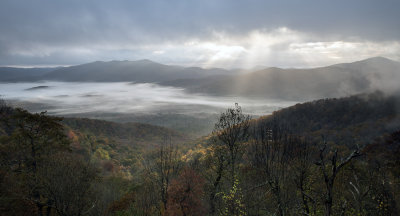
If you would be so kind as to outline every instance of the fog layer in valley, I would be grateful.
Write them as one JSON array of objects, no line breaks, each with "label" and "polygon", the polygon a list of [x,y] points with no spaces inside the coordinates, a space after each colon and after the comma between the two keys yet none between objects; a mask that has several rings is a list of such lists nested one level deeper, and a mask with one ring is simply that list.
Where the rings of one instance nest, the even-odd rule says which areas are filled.
[{"label": "fog layer in valley", "polygon": [[295,101],[291,101],[267,100],[263,101],[259,99],[255,100],[237,97],[216,97],[187,93],[181,88],[169,87],[161,86],[156,84],[144,83],[137,84],[125,82],[95,83],[59,82],[27,82],[25,83],[0,83],[0,93],[1,97],[13,104],[22,106],[31,111],[36,112],[46,110],[51,114],[60,115],[66,115],[88,113],[115,113],[126,114],[130,113],[139,114],[183,114],[208,113],[210,114],[217,113],[237,103],[244,107],[244,111],[256,115],[261,115],[270,113],[275,110],[295,104]]}]

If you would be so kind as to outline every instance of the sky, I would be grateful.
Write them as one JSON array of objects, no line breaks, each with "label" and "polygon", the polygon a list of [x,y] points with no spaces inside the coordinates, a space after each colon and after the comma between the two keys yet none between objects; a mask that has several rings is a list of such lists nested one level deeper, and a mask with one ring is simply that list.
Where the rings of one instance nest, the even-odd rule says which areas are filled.
[{"label": "sky", "polygon": [[75,65],[94,61],[129,60],[149,59],[161,63],[188,66],[235,68],[252,68],[262,66],[289,67],[314,67],[360,60],[371,57],[381,56],[400,61],[400,1],[394,0],[263,0],[112,0],[0,0],[0,65],[25,67],[34,66],[46,66]]}]

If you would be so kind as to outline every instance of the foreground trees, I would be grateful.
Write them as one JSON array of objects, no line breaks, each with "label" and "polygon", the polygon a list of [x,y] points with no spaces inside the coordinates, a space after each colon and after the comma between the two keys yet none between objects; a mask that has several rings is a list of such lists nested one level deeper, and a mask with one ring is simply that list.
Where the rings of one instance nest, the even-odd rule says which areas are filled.
[{"label": "foreground trees", "polygon": [[74,145],[79,146],[79,139],[74,139],[71,146],[59,118],[47,116],[45,113],[33,114],[21,109],[0,108],[1,123],[0,138],[0,215],[189,215],[397,215],[399,203],[400,186],[399,173],[400,131],[386,136],[362,150],[353,150],[349,147],[338,144],[331,140],[319,140],[320,134],[310,137],[292,131],[292,123],[274,116],[265,119],[253,120],[242,112],[241,108],[236,104],[234,108],[229,109],[220,116],[211,135],[196,141],[194,145],[178,146],[167,136],[155,147],[151,147],[131,155],[131,175],[124,175],[115,161],[111,161],[110,156],[117,154],[103,150],[109,156],[106,164],[96,154],[82,153],[74,149]]},{"label": "foreground trees", "polygon": [[[65,134],[64,127],[60,124],[61,118],[51,117],[44,114],[46,113],[31,114],[25,110],[21,109],[14,109],[11,114],[7,116],[6,124],[12,132],[5,136],[1,137],[1,144],[0,148],[2,157],[1,163],[2,179],[2,186],[7,183],[7,187],[2,187],[2,212],[6,212],[11,215],[18,215],[24,212],[27,214],[48,215],[56,212],[60,215],[80,215],[89,210],[89,206],[92,201],[88,193],[91,189],[92,184],[97,175],[96,169],[86,162],[82,160],[76,155],[69,154],[69,142]],[[16,204],[17,208],[11,207]]]},{"label": "foreground trees", "polygon": [[180,175],[175,179],[171,183],[169,190],[168,206],[167,208],[166,215],[177,216],[186,216],[184,215],[199,216],[203,215],[206,213],[204,205],[202,201],[203,193],[204,181],[200,175],[194,170],[188,167],[187,167],[182,170]]},{"label": "foreground trees", "polygon": [[[222,151],[227,152],[227,158],[230,169],[230,182],[233,187],[235,181],[237,169],[237,164],[244,151],[244,142],[248,140],[249,134],[248,132],[250,124],[250,116],[243,114],[240,106],[236,103],[234,108],[230,108],[225,112],[221,114],[218,121],[215,125],[214,129],[213,134],[215,140],[212,144],[221,146],[215,148],[222,148]],[[219,149],[216,151],[221,151]]]},{"label": "foreground trees", "polygon": [[178,150],[176,146],[171,142],[170,138],[165,138],[164,143],[162,144],[157,152],[157,157],[155,163],[154,169],[156,176],[156,180],[158,187],[160,191],[161,200],[163,205],[162,213],[166,211],[168,206],[167,205],[169,198],[170,189],[169,189],[172,179],[179,173],[181,163],[180,159],[180,155]]},{"label": "foreground trees", "polygon": [[95,181],[98,180],[98,169],[84,160],[80,156],[67,153],[57,153],[48,158],[39,169],[40,184],[43,192],[42,196],[47,198],[48,207],[54,209],[58,214],[63,216],[74,215],[87,215],[97,205],[95,197],[96,199]]},{"label": "foreground trees", "polygon": [[16,199],[22,199],[36,206],[38,213],[42,214],[44,210],[49,204],[47,199],[43,199],[43,194],[41,178],[39,171],[45,161],[54,153],[60,150],[65,151],[68,147],[68,141],[64,133],[62,125],[58,122],[62,119],[47,116],[43,113],[35,114],[31,114],[25,110],[20,109],[16,109],[8,120],[7,125],[12,128],[13,132],[8,136],[2,138],[2,150],[7,158],[2,165],[9,170],[7,177],[11,177],[20,180],[15,182],[21,186],[14,185],[24,190],[11,194]]},{"label": "foreground trees", "polygon": [[290,186],[291,168],[290,166],[294,156],[295,145],[298,140],[291,136],[286,126],[278,124],[280,123],[275,119],[270,123],[259,123],[253,130],[252,140],[249,153],[250,164],[261,177],[261,181],[257,187],[262,188],[272,192],[277,208],[277,214],[282,216],[288,214],[290,204],[289,184]]},{"label": "foreground trees", "polygon": [[353,159],[360,156],[359,150],[354,151],[345,159],[338,161],[338,152],[336,149],[333,153],[329,160],[328,158],[330,164],[327,164],[327,161],[325,153],[327,146],[325,143],[324,146],[320,149],[319,158],[320,160],[316,163],[320,168],[323,174],[326,189],[325,194],[325,215],[328,216],[332,215],[333,195],[333,191],[335,180],[337,176],[342,170],[346,164],[350,163]]},{"label": "foreground trees", "polygon": [[[264,120],[252,121],[242,113],[241,108],[237,106],[233,109],[228,109],[218,120],[213,134],[205,140],[208,141],[189,150],[189,155],[183,148],[179,148],[167,142],[155,150],[148,161],[154,164],[152,169],[147,169],[145,179],[135,192],[133,200],[137,215],[396,215],[396,201],[394,191],[399,191],[394,186],[399,179],[386,170],[376,167],[383,161],[376,162],[368,161],[360,150],[352,151],[345,146],[338,145],[334,142],[318,142],[315,137],[309,138],[293,132],[290,123],[278,118],[271,118]],[[145,205],[138,203],[145,198],[149,198]],[[192,153],[198,150],[198,154]]]},{"label": "foreground trees", "polygon": [[[229,175],[230,191],[231,191],[240,186],[238,184],[238,164],[244,152],[245,148],[244,143],[248,140],[250,123],[250,116],[242,113],[241,107],[236,103],[234,108],[230,108],[225,112],[221,114],[218,121],[215,125],[210,145],[211,149],[212,159],[214,161],[215,176],[212,182],[211,190],[209,199],[210,205],[210,214],[212,215],[216,213],[215,206],[217,190],[219,189],[222,178],[226,170],[225,169],[229,167]],[[231,215],[236,215],[233,204],[231,203],[227,213]]]}]

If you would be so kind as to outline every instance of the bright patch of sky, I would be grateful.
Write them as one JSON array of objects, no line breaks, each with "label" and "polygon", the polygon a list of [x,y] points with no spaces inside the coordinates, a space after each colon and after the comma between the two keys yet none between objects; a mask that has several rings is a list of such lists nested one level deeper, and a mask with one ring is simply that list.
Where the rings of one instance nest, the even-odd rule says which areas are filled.
[{"label": "bright patch of sky", "polygon": [[25,1],[3,0],[0,4],[0,65],[34,66],[63,65],[73,65],[96,61],[148,59],[162,63],[190,66],[236,68],[250,68],[260,66],[295,67],[312,67],[359,60],[371,57],[381,56],[400,61],[400,28],[398,28],[400,1],[392,0],[379,1],[373,0],[349,0],[326,1],[315,0],[301,1],[296,0],[268,1],[263,0],[245,1],[215,0],[168,0],[118,0],[114,1],[100,0],[62,0],[58,1],[48,0]]}]

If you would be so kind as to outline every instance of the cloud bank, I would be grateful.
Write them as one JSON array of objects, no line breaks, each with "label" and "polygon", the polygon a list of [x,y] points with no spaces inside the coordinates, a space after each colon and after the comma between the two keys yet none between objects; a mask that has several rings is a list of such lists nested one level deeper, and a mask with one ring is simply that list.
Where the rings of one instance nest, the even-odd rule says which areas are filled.
[{"label": "cloud bank", "polygon": [[275,1],[264,1],[258,0],[246,1],[210,0],[199,1],[189,0],[154,1],[122,0],[113,1],[99,0],[80,1],[76,0],[66,1],[39,0],[34,1],[5,0],[0,2],[0,65],[68,65],[84,63],[97,60],[133,60],[146,58],[168,64],[195,65],[207,67],[253,67],[259,65],[287,67],[303,67],[320,66],[335,63],[352,61],[379,55],[400,61],[400,30],[398,26],[400,2],[395,0],[377,1],[372,0],[336,1],[320,1],[316,0],[304,1],[291,0]]}]

